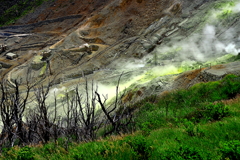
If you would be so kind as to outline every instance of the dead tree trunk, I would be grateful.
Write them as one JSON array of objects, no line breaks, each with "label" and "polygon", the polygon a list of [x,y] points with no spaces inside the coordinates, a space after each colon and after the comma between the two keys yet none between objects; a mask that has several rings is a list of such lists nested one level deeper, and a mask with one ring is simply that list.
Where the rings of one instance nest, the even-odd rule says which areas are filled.
[{"label": "dead tree trunk", "polygon": [[1,139],[3,143],[6,139],[6,136],[7,137],[9,145],[12,146],[16,143],[19,145],[23,144],[28,142],[27,138],[25,135],[26,131],[27,132],[23,122],[23,114],[25,110],[29,96],[29,92],[30,92],[31,87],[28,83],[26,90],[24,94],[19,93],[19,84],[15,79],[14,84],[15,84],[13,89],[12,89],[8,87],[7,86],[5,82],[1,82],[1,88],[2,94],[0,106],[1,118],[4,125],[2,130]]},{"label": "dead tree trunk", "polygon": [[99,119],[99,113],[97,113],[96,102],[97,104],[95,91],[97,90],[97,87],[94,87],[94,83],[92,82],[90,89],[89,86],[88,81],[86,78],[85,88],[85,92],[81,93],[80,94],[79,89],[80,88],[76,87],[74,95],[70,97],[68,94],[66,95],[67,99],[67,106],[64,105],[65,110],[67,131],[68,136],[75,137],[77,141],[86,141],[93,140],[96,138],[96,134],[98,130],[101,125],[101,123]]},{"label": "dead tree trunk", "polygon": [[132,114],[126,110],[126,106],[120,109],[119,107],[124,105],[121,104],[121,97],[123,96],[119,96],[119,87],[120,81],[122,74],[121,74],[118,80],[118,82],[116,88],[116,94],[115,101],[107,107],[106,103],[107,99],[107,96],[102,96],[104,97],[104,101],[102,101],[100,94],[97,92],[94,93],[97,95],[97,101],[99,102],[101,109],[106,117],[107,121],[106,119],[105,125],[109,125],[110,122],[110,129],[106,130],[104,136],[106,136],[110,134],[115,133],[119,134],[122,130],[122,128],[127,127],[130,123],[132,119]]},{"label": "dead tree trunk", "polygon": [[54,98],[55,102],[52,118],[49,113],[49,108],[50,106],[46,104],[46,100],[49,93],[50,85],[50,83],[46,88],[45,90],[43,86],[42,86],[35,89],[35,95],[37,103],[36,108],[36,112],[35,110],[36,115],[34,115],[36,118],[37,122],[34,122],[38,129],[37,128],[37,133],[41,139],[43,143],[47,143],[50,139],[52,134],[51,131],[52,126],[55,125],[57,115],[56,102],[56,97]]}]

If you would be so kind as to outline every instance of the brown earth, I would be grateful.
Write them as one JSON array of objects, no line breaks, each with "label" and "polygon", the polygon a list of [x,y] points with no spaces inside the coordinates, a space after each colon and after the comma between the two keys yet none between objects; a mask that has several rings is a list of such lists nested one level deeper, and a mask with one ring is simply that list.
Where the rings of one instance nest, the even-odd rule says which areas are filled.
[{"label": "brown earth", "polygon": [[[136,74],[140,74],[145,68],[137,69],[136,73],[130,74],[134,71],[126,69],[117,70],[123,68],[127,61],[133,61],[137,63],[145,57],[155,53],[157,47],[170,47],[177,43],[183,42],[194,33],[200,33],[204,26],[200,22],[206,25],[208,10],[214,6],[214,1],[198,0],[191,1],[189,0],[101,0],[70,0],[66,1],[62,0],[57,0],[50,3],[45,3],[33,12],[22,18],[13,26],[4,27],[0,28],[0,32],[15,34],[24,33],[33,35],[22,37],[0,37],[0,41],[8,44],[9,48],[8,52],[13,52],[18,54],[18,59],[10,60],[6,59],[5,53],[0,56],[0,61],[12,65],[10,68],[5,68],[1,70],[1,78],[6,78],[10,81],[19,77],[24,77],[28,69],[32,69],[33,58],[38,55],[39,56],[43,55],[43,51],[51,50],[51,54],[40,61],[40,68],[34,70],[34,76],[32,80],[35,83],[47,84],[49,78],[54,80],[54,84],[59,84],[66,80],[71,85],[79,82],[81,77],[85,76],[89,76],[94,79],[97,78],[106,83],[119,76],[122,72],[126,72],[125,82],[129,80]],[[179,86],[186,88],[194,83],[206,80],[205,74],[201,74],[204,68],[184,73],[174,80],[173,88]],[[184,60],[178,57],[164,56],[164,59],[157,65],[164,65],[173,63],[179,65]],[[94,45],[100,47],[96,50],[91,52],[84,51],[80,51],[79,47],[86,43],[89,45]],[[236,24],[240,24],[236,15],[236,20],[229,21],[229,26],[225,27],[225,31],[232,27],[238,28]],[[207,71],[211,76],[212,72],[223,74],[213,69],[223,69],[224,66],[218,65]],[[216,28],[216,33],[219,39],[224,31],[221,29]],[[205,37],[200,37],[198,42],[202,40]],[[230,41],[238,40],[236,37]],[[192,59],[191,55],[187,58]],[[45,67],[43,63],[47,64]]]},{"label": "brown earth", "polygon": [[[10,64],[14,67],[7,69],[1,73],[1,77],[2,77],[13,68],[23,63],[32,58],[33,53],[50,46],[56,43],[58,49],[63,48],[68,49],[84,43],[95,43],[101,47],[99,44],[112,45],[116,45],[116,43],[120,43],[128,38],[140,35],[142,30],[149,26],[154,21],[166,15],[175,16],[181,12],[181,2],[174,0],[162,0],[158,1],[152,0],[121,0],[123,1],[115,0],[104,0],[106,1],[99,0],[95,1],[89,0],[84,0],[80,1],[76,0],[67,1],[57,0],[53,3],[45,3],[33,12],[22,18],[15,24],[15,28],[9,27],[5,27],[2,31],[14,33],[17,32],[34,33],[34,36],[31,36],[20,38],[17,43],[14,40],[9,46],[10,50],[7,52],[13,52],[17,53],[19,57],[17,61],[6,60],[3,54],[0,58],[0,60]],[[96,68],[100,68],[109,64],[111,60],[109,60],[105,63],[103,59],[107,55],[99,54],[97,55],[102,56],[97,61],[94,57],[94,60],[101,65]],[[92,58],[88,59],[83,59],[82,62],[88,61]],[[66,62],[67,67],[73,64]],[[31,56],[25,53],[31,51]],[[139,53],[132,53],[138,56]],[[83,36],[79,40],[79,35]]]}]

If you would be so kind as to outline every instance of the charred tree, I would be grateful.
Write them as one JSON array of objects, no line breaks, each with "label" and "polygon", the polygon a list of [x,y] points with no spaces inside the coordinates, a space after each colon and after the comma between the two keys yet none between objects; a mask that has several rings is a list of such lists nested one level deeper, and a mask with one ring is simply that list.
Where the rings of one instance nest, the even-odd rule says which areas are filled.
[{"label": "charred tree", "polygon": [[2,133],[0,138],[2,143],[6,142],[6,139],[8,139],[8,146],[12,146],[16,143],[19,145],[28,143],[28,140],[26,136],[27,128],[23,121],[23,115],[26,108],[27,102],[29,98],[29,94],[31,89],[31,86],[27,83],[25,93],[20,94],[19,88],[19,84],[16,79],[14,82],[14,88],[9,88],[6,83],[7,82],[1,82],[0,87],[1,85],[1,101],[0,106],[1,118],[3,125]]},{"label": "charred tree", "polygon": [[121,99],[121,97],[125,94],[123,94],[119,96],[119,87],[120,81],[122,74],[121,74],[118,80],[118,82],[116,88],[116,96],[114,102],[108,106],[107,106],[106,102],[108,98],[106,98],[108,97],[103,95],[104,100],[103,100],[98,92],[95,92],[96,96],[97,96],[97,100],[100,105],[101,109],[106,117],[105,126],[109,126],[109,125],[111,126],[106,128],[109,128],[105,130],[105,132],[104,136],[106,136],[115,133],[119,134],[125,128],[131,123],[132,119],[132,114],[129,109],[128,111],[127,108],[127,107],[122,104]]}]

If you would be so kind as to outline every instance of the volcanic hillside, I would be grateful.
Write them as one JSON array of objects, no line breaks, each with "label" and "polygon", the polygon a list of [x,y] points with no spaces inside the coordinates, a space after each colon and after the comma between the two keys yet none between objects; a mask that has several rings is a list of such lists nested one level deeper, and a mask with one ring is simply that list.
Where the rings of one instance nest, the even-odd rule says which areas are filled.
[{"label": "volcanic hillside", "polygon": [[[123,74],[122,82],[126,84],[125,87],[137,85],[148,93],[145,83],[151,81],[149,88],[153,87],[152,92],[160,92],[170,89],[175,86],[175,83],[187,83],[182,86],[188,86],[198,82],[192,80],[200,75],[197,74],[188,81],[180,78],[186,76],[175,77],[180,73],[184,71],[198,69],[193,73],[200,73],[212,65],[235,61],[239,59],[238,52],[239,44],[239,20],[240,14],[239,9],[239,5],[237,1],[215,0],[135,0],[98,0],[94,1],[88,0],[72,0],[66,1],[60,0],[46,1],[39,6],[34,8],[27,14],[16,21],[14,25],[5,26],[0,28],[0,43],[4,44],[8,46],[8,50],[1,54],[0,61],[2,68],[0,71],[2,80],[5,77],[11,84],[16,79],[20,78],[22,83],[26,82],[26,76],[31,70],[31,79],[32,83],[46,85],[52,79],[54,85],[62,84],[61,85],[70,87],[80,82],[82,77],[86,76],[107,85],[115,85],[116,80],[122,72]],[[6,59],[6,55],[10,52],[16,53],[18,57],[13,60]],[[213,80],[216,72],[212,72],[209,77],[204,79]],[[217,73],[215,79],[222,78],[227,72],[220,75]],[[239,73],[235,69],[233,73]],[[238,63],[233,63],[238,66]]]}]

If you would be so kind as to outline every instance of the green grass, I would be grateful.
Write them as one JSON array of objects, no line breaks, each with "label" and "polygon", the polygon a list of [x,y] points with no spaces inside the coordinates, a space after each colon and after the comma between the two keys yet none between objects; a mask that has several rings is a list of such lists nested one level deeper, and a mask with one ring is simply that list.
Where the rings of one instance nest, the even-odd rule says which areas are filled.
[{"label": "green grass", "polygon": [[59,139],[57,143],[51,142],[47,144],[33,147],[25,147],[21,148],[17,146],[8,150],[4,149],[0,159],[50,159],[55,160],[68,159],[85,160],[90,159],[98,160],[107,159],[111,160],[140,159],[165,160],[169,159],[173,160],[190,159],[208,160],[235,159],[240,159],[240,99],[233,99],[231,103],[226,100],[233,98],[240,93],[240,77],[229,75],[223,79],[215,82],[201,83],[195,85],[187,90],[181,90],[169,93],[159,98],[152,96],[145,99],[129,107],[133,107],[137,108],[134,119],[134,126],[137,130],[132,134],[111,136],[104,139],[100,139],[96,141],[85,143],[71,143],[67,144],[65,138]]}]

